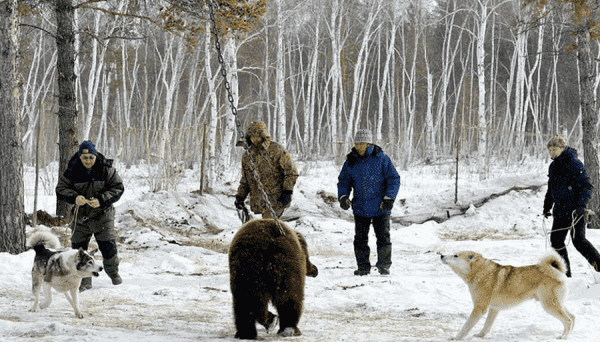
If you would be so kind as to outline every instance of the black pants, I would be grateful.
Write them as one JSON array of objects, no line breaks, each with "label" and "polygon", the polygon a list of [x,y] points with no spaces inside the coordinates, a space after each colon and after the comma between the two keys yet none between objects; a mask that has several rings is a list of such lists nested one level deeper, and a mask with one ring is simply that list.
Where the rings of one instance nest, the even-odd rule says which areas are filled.
[{"label": "black pants", "polygon": [[562,256],[567,266],[567,276],[571,276],[570,262],[569,261],[565,240],[569,231],[571,236],[573,244],[577,251],[583,255],[591,265],[596,264],[600,265],[600,255],[594,246],[586,239],[585,232],[586,231],[584,219],[583,217],[575,217],[576,224],[571,230],[572,221],[571,217],[559,218],[554,217],[550,239],[552,247]]},{"label": "black pants", "polygon": [[368,243],[368,236],[371,222],[373,225],[377,241],[377,250],[378,260],[376,266],[379,269],[389,269],[392,263],[391,259],[392,249],[392,245],[390,235],[390,215],[382,215],[384,216],[366,217],[355,216],[355,229],[354,246],[355,256],[357,261],[358,269],[362,271],[370,271],[371,265],[369,260],[370,250]]}]

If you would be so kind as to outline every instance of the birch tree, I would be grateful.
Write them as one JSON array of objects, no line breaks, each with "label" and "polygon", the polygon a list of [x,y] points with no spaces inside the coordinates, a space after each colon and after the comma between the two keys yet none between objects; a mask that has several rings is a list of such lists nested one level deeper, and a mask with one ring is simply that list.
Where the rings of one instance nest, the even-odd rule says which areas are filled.
[{"label": "birch tree", "polygon": [[24,193],[23,172],[23,146],[21,140],[21,129],[19,115],[19,106],[20,94],[18,84],[18,80],[19,20],[17,0],[0,1],[0,80],[0,131],[0,157],[3,162],[0,168],[2,179],[0,186],[0,214],[2,218],[0,222],[0,252],[7,252],[13,254],[18,254],[25,251]]}]

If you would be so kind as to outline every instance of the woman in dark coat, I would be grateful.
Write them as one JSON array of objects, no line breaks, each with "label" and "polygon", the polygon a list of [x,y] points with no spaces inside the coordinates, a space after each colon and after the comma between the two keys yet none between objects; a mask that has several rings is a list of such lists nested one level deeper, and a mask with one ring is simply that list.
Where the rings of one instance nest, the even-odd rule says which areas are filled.
[{"label": "woman in dark coat", "polygon": [[[112,165],[112,161],[96,151],[94,144],[90,141],[84,141],[80,146],[79,151],[70,159],[67,170],[60,176],[56,189],[58,199],[76,206],[74,219],[72,223],[72,248],[77,249],[82,248],[87,251],[90,240],[93,234],[103,257],[104,269],[114,285],[122,284],[122,280],[118,272],[119,262],[117,252],[116,236],[114,226],[114,203],[119,200],[124,191],[123,183],[116,170]],[[92,287],[91,278],[83,278],[79,291],[83,291]]]},{"label": "woman in dark coat", "polygon": [[[551,139],[548,145],[549,154],[553,160],[549,167],[548,189],[544,201],[544,217],[552,215],[554,219],[550,237],[552,247],[563,257],[567,266],[567,276],[571,277],[571,272],[565,240],[570,231],[574,246],[588,261],[600,273],[600,255],[591,243],[585,238],[585,212],[587,203],[591,195],[592,186],[582,163],[577,158],[577,150],[567,146],[561,137],[556,137]],[[549,213],[552,208],[552,214]]]}]

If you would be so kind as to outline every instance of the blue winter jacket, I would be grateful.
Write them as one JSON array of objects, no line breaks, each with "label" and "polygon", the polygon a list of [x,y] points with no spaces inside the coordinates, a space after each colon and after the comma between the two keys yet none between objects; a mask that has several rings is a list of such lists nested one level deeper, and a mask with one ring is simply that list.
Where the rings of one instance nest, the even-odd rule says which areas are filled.
[{"label": "blue winter jacket", "polygon": [[544,212],[549,212],[554,204],[553,216],[557,218],[570,218],[573,210],[578,210],[578,214],[582,214],[591,196],[592,185],[582,163],[577,158],[577,150],[568,146],[562,154],[552,161],[549,167],[548,182],[548,187],[544,203]]},{"label": "blue winter jacket", "polygon": [[354,215],[364,217],[372,217],[390,214],[390,211],[383,211],[379,208],[384,196],[387,196],[395,200],[400,186],[400,177],[388,156],[384,154],[380,147],[376,145],[371,145],[367,149],[364,157],[360,157],[353,147],[351,154],[349,153],[338,178],[338,198],[345,195],[350,196],[351,191],[353,190],[352,206]]}]

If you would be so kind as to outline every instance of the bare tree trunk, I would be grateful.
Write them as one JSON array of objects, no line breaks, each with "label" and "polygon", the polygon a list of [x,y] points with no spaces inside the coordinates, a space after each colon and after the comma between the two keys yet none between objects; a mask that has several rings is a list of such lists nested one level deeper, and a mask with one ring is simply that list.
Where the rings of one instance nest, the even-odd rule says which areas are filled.
[{"label": "bare tree trunk", "polygon": [[20,94],[17,80],[19,40],[19,21],[17,0],[0,2],[0,80],[0,138],[0,159],[2,163],[0,170],[2,177],[0,184],[0,218],[0,252],[7,252],[13,254],[17,254],[25,251],[25,228],[23,168],[23,146],[21,140],[21,128],[19,116],[19,104]]},{"label": "bare tree trunk", "polygon": [[[239,95],[238,89],[237,58],[237,46],[235,38],[231,35],[228,39],[225,45],[224,57],[227,73],[227,77],[230,84],[233,101],[233,105],[238,109]],[[236,128],[234,115],[232,114],[231,110],[228,110],[224,116],[225,125],[223,135],[223,140],[221,144],[221,148],[218,169],[217,177],[223,173],[223,172],[231,162],[232,142]],[[229,108],[231,104],[227,101],[227,107]]]},{"label": "bare tree trunk", "polygon": [[477,67],[478,89],[478,167],[479,179],[482,180],[486,178],[488,173],[487,162],[487,126],[486,103],[486,91],[485,60],[485,42],[487,22],[487,5],[486,0],[481,1],[480,19],[478,23],[477,50]]},{"label": "bare tree trunk", "polygon": [[[72,4],[72,0],[56,0],[56,11],[57,29],[56,40],[58,56],[57,61],[58,87],[59,96],[58,101],[59,107],[58,111],[59,123],[59,152],[60,156],[59,171],[60,175],[66,170],[68,162],[72,155],[77,151],[78,145],[77,109],[76,105],[74,63],[74,40],[75,36],[73,28],[73,24],[74,8]],[[56,214],[60,216],[66,216],[69,208],[68,204],[63,201],[57,200]]]},{"label": "bare tree trunk", "polygon": [[[597,150],[595,145],[597,144],[597,134],[596,129],[598,117],[597,118],[595,97],[593,93],[595,77],[597,77],[594,72],[594,58],[591,51],[590,44],[590,31],[587,21],[585,24],[578,27],[576,31],[578,48],[577,52],[578,62],[581,71],[580,75],[581,103],[582,120],[581,124],[583,131],[584,163],[587,173],[593,186],[591,199],[588,204],[588,208],[596,212],[600,212],[600,170]],[[598,228],[600,221],[599,214],[591,217],[591,225]]]},{"label": "bare tree trunk", "polygon": [[277,41],[276,56],[277,60],[276,67],[276,85],[275,89],[276,107],[276,114],[274,131],[276,132],[276,139],[282,146],[286,146],[286,107],[285,72],[284,53],[285,55],[283,40],[283,36],[284,20],[281,7],[282,3],[282,0],[276,0],[277,22]]},{"label": "bare tree trunk", "polygon": [[329,124],[331,140],[330,151],[327,151],[337,155],[338,134],[337,130],[338,122],[338,117],[341,113],[341,108],[338,108],[338,92],[340,92],[339,86],[341,82],[341,52],[342,48],[341,31],[342,20],[339,0],[331,0],[331,13],[329,25],[329,33],[331,41],[331,51],[332,55],[331,62],[332,63],[330,72],[332,89],[331,92],[331,98],[329,114]]},{"label": "bare tree trunk", "polygon": [[218,121],[217,98],[215,88],[215,79],[219,74],[218,69],[213,76],[211,65],[211,28],[209,22],[205,30],[204,61],[204,65],[206,78],[208,89],[208,96],[210,100],[208,118],[208,135],[207,139],[208,143],[208,165],[207,186],[210,187],[214,184],[215,180],[216,156],[216,147],[217,143],[216,138],[216,134]]}]

